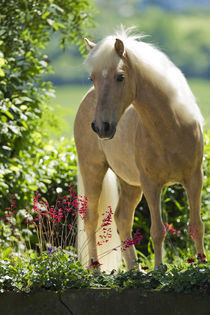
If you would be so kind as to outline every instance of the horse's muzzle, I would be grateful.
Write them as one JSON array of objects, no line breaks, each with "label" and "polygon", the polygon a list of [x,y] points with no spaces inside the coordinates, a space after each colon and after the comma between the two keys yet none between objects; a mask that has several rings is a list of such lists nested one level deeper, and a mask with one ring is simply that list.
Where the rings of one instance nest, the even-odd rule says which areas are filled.
[{"label": "horse's muzzle", "polygon": [[107,122],[102,122],[100,129],[93,120],[91,125],[92,129],[100,138],[105,139],[112,139],[114,136],[116,131],[116,127],[111,124]]}]

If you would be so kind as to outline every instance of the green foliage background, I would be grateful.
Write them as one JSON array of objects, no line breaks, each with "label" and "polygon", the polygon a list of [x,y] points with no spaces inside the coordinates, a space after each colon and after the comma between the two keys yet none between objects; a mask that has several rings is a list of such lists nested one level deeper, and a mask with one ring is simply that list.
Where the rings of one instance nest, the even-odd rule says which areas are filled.
[{"label": "green foliage background", "polygon": [[[210,24],[210,6],[203,10],[186,10],[181,12],[173,11],[167,12],[159,7],[153,5],[145,9],[138,6],[141,1],[124,1],[120,3],[117,1],[106,0],[104,1],[96,1],[98,12],[95,17],[97,27],[90,30],[89,35],[90,39],[96,42],[108,35],[112,34],[122,23],[125,27],[136,26],[136,32],[145,35],[144,41],[154,44],[167,54],[170,58],[184,73],[188,78],[191,77],[210,79],[210,38],[209,34]],[[48,45],[47,50],[52,64],[55,70],[53,75],[47,77],[58,85],[64,84],[82,84],[87,83],[87,78],[88,74],[86,70],[82,65],[83,60],[75,47],[66,50],[65,54],[60,53],[56,37],[56,35],[52,42]]]},{"label": "green foliage background", "polygon": [[75,168],[74,149],[63,140],[48,144],[46,128],[46,119],[50,125],[54,123],[52,109],[48,104],[50,98],[54,93],[51,82],[42,81],[43,75],[50,71],[48,57],[43,50],[49,41],[52,33],[59,32],[61,46],[65,47],[66,42],[75,43],[83,49],[82,40],[86,28],[92,25],[92,9],[89,1],[53,0],[42,1],[38,0],[2,0],[0,14],[0,114],[0,209],[4,210],[9,205],[9,193],[14,194],[17,200],[17,205],[19,209],[31,203],[33,191],[39,189],[54,200],[57,186],[68,185],[75,175]]}]

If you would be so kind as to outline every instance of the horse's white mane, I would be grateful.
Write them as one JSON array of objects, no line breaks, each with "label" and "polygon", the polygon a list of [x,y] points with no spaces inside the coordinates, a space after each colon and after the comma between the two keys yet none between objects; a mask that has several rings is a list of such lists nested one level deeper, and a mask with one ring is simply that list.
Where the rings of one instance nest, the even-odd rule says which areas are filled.
[{"label": "horse's white mane", "polygon": [[204,120],[195,99],[183,74],[169,59],[165,54],[150,44],[142,41],[143,35],[132,35],[133,28],[124,29],[122,25],[120,30],[115,33],[115,35],[109,36],[101,41],[92,49],[87,57],[86,62],[87,66],[93,71],[99,71],[122,65],[122,59],[117,54],[114,47],[116,39],[117,37],[123,41],[125,49],[128,55],[130,60],[146,79],[151,81],[155,85],[159,87],[162,91],[170,97],[172,106],[179,112],[180,112],[183,118],[188,121],[197,120],[202,127]]}]

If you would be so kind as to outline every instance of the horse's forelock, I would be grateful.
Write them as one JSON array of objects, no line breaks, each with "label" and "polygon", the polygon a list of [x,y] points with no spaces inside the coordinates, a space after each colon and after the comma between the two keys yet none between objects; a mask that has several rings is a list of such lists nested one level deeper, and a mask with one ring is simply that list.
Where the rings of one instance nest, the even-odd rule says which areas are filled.
[{"label": "horse's forelock", "polygon": [[120,58],[116,52],[114,46],[116,38],[115,36],[109,36],[100,42],[92,49],[88,55],[85,63],[91,71],[99,71],[105,68],[107,69],[112,68],[118,65],[120,61]]},{"label": "horse's forelock", "polygon": [[127,46],[127,48],[132,50],[135,45],[136,42],[140,40],[145,36],[141,35],[133,35],[132,33],[134,29],[134,27],[132,27],[125,29],[121,24],[120,28],[114,35],[108,36],[97,44],[96,45],[89,53],[86,59],[85,63],[91,71],[100,71],[101,69],[108,68],[112,68],[116,66],[120,63],[121,58],[120,57],[117,53],[115,49],[115,45],[116,39],[120,39],[124,43],[125,49]]}]

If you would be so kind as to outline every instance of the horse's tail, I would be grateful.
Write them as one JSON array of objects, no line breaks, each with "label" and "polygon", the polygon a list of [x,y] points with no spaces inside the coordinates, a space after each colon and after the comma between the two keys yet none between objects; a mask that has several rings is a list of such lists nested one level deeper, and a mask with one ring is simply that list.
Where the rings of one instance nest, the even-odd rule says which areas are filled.
[{"label": "horse's tail", "polygon": [[[107,237],[103,242],[104,231],[102,226],[102,220],[107,217],[106,211],[111,207],[113,214],[116,208],[118,200],[118,192],[116,178],[113,172],[109,169],[106,174],[104,178],[103,184],[98,206],[99,216],[98,228],[96,234],[96,243],[101,244],[102,245],[97,245],[98,259],[101,266],[101,270],[107,272],[111,272],[113,269],[118,270],[121,264],[121,257],[120,240],[118,235],[116,226],[113,215],[112,216],[111,225],[105,226],[106,230],[110,229],[108,234],[112,234],[110,238]],[[78,226],[77,247],[79,260],[84,266],[88,266],[88,240],[84,228],[84,218],[83,220],[79,214],[78,217]],[[85,193],[81,175],[78,168],[78,196],[84,196]]]}]

